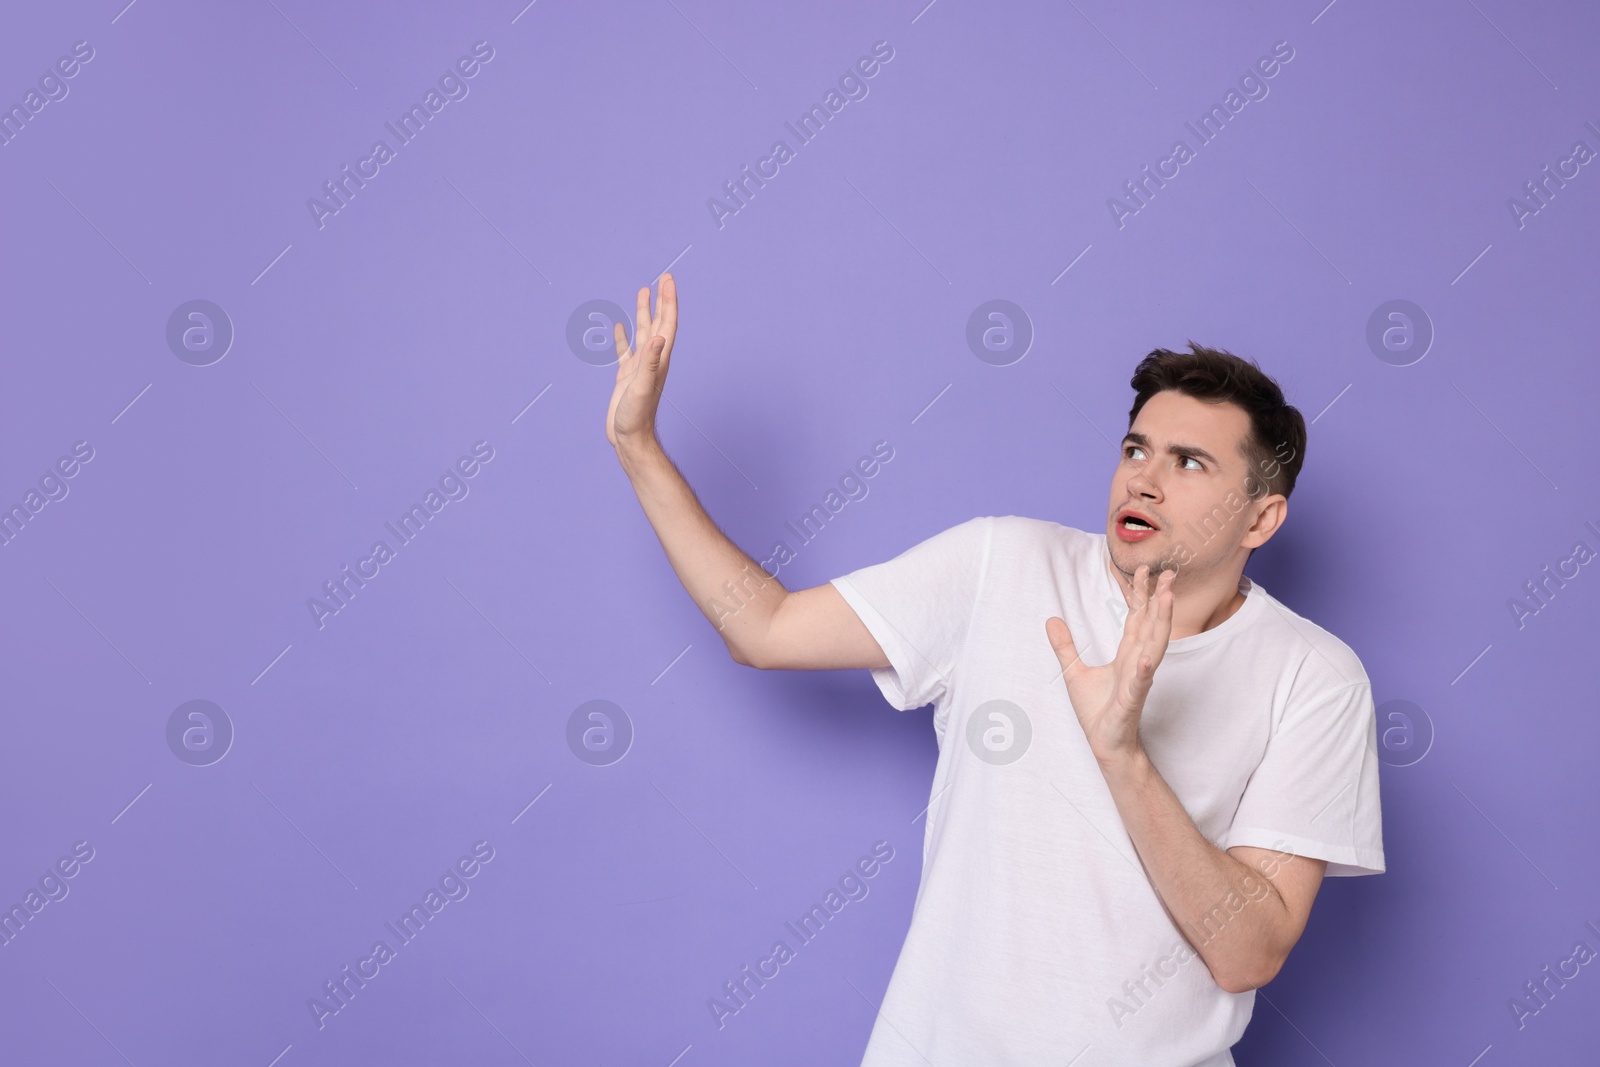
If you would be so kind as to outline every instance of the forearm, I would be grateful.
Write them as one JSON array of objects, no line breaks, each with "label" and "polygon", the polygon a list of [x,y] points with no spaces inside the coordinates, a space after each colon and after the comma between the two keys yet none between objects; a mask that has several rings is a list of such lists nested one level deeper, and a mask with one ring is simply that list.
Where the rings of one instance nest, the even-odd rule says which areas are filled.
[{"label": "forearm", "polygon": [[1235,993],[1264,984],[1275,973],[1287,952],[1285,930],[1290,920],[1287,906],[1264,873],[1236,860],[1207,840],[1141,748],[1136,754],[1101,765],[1123,823],[1163,903],[1188,942],[1197,951],[1220,986]]},{"label": "forearm", "polygon": [[726,537],[710,518],[688,484],[654,437],[643,443],[622,442],[616,451],[643,509],[682,585],[724,640],[731,654],[741,663],[749,663],[769,629],[772,615],[786,594],[784,587]]}]

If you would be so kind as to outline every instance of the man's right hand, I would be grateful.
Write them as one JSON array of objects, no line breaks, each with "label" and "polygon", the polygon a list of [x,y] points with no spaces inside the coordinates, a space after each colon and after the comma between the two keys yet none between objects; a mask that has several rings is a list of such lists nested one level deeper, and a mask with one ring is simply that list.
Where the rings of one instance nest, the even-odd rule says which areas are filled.
[{"label": "man's right hand", "polygon": [[677,304],[675,282],[669,272],[661,276],[655,314],[651,315],[649,286],[638,291],[634,349],[630,351],[622,322],[614,323],[614,338],[619,359],[617,377],[607,416],[606,434],[614,449],[655,442],[656,414],[669,363],[677,322]]},{"label": "man's right hand", "polygon": [[831,582],[792,593],[726,537],[710,518],[656,438],[655,420],[677,325],[676,285],[670,273],[662,274],[655,315],[650,312],[648,287],[639,289],[635,346],[630,352],[622,323],[613,326],[619,360],[616,382],[607,417],[607,437],[615,447],[644,510],[682,584],[723,639],[736,662],[764,669],[834,669],[890,666],[889,660],[868,629]]}]

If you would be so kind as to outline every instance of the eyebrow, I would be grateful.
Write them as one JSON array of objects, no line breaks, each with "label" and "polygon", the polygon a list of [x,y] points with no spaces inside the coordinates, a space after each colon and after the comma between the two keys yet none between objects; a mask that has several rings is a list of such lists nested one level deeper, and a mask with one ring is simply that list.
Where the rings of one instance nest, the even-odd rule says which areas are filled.
[{"label": "eyebrow", "polygon": [[[1207,461],[1216,469],[1224,466],[1211,454],[1205,450],[1196,446],[1179,444],[1171,444],[1167,450],[1169,454],[1182,457],[1191,457]],[[1138,445],[1148,451],[1152,448],[1148,438],[1142,433],[1130,431],[1123,438],[1121,447],[1124,451],[1129,444]]]}]

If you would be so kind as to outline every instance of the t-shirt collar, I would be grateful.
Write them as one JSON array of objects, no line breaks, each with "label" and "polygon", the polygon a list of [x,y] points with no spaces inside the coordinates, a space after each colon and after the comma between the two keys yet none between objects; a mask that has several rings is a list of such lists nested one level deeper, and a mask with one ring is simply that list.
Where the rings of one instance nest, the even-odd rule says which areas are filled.
[{"label": "t-shirt collar", "polygon": [[[1230,616],[1217,626],[1199,633],[1169,641],[1167,654],[1181,654],[1202,648],[1248,628],[1264,607],[1265,590],[1247,576],[1241,574],[1238,590],[1247,596],[1245,602]],[[1099,548],[1102,597],[1113,618],[1116,631],[1119,635],[1127,617],[1128,606],[1120,588],[1111,576],[1112,565],[1106,534],[1099,532],[1096,536]]]}]

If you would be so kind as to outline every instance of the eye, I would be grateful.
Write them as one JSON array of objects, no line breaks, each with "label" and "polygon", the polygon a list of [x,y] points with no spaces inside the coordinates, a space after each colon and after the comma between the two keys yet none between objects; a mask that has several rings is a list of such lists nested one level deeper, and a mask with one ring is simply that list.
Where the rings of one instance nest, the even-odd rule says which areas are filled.
[{"label": "eye", "polygon": [[1191,469],[1196,469],[1205,470],[1204,465],[1196,458],[1192,456],[1185,456],[1187,457],[1182,457],[1185,462],[1191,462],[1197,465],[1196,467]]},{"label": "eye", "polygon": [[1129,458],[1143,458],[1131,456],[1131,453],[1143,451],[1136,445],[1129,445],[1124,447],[1124,455]]}]

